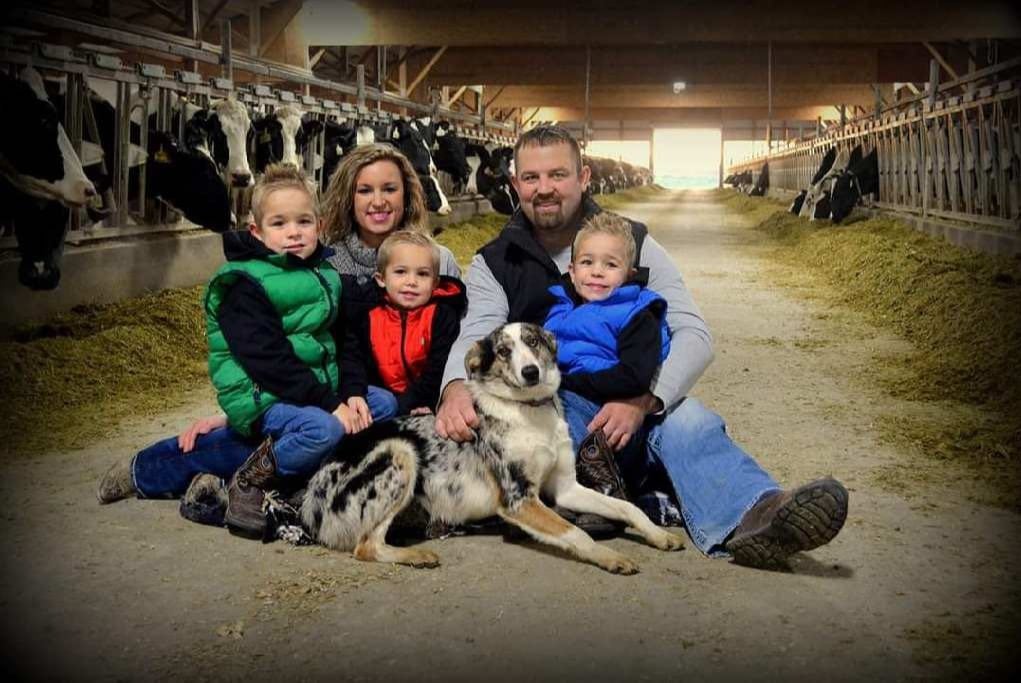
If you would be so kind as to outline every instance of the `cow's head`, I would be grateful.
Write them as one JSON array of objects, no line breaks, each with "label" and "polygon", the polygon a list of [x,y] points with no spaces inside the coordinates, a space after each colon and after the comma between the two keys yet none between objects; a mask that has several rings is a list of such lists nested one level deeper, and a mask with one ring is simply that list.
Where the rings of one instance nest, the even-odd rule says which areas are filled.
[{"label": "cow's head", "polygon": [[4,131],[0,138],[0,173],[19,191],[41,199],[59,201],[68,206],[82,206],[96,194],[95,187],[86,176],[81,164],[58,118],[57,111],[47,97],[41,76],[35,69],[28,67],[21,72],[19,80],[0,74],[0,125]]},{"label": "cow's head", "polygon": [[465,141],[454,132],[449,122],[444,121],[436,124],[434,129],[436,144],[436,150],[433,156],[437,168],[450,174],[457,183],[462,186],[466,185],[471,172],[471,168],[466,157]]},{"label": "cow's head", "polygon": [[[232,97],[213,103],[210,107],[226,146],[227,158],[225,164],[221,162],[224,153],[219,150],[214,151],[214,157],[220,165],[225,168],[225,176],[233,187],[247,187],[253,184],[252,175],[247,156],[247,138],[251,124],[248,112],[244,105]],[[222,139],[217,136],[217,144]]]},{"label": "cow's head", "polygon": [[149,138],[149,161],[147,165],[147,183],[153,194],[183,213],[186,218],[196,224],[217,232],[224,232],[231,228],[230,196],[216,165],[207,154],[196,149],[182,149],[173,135],[165,132],[152,132]]}]

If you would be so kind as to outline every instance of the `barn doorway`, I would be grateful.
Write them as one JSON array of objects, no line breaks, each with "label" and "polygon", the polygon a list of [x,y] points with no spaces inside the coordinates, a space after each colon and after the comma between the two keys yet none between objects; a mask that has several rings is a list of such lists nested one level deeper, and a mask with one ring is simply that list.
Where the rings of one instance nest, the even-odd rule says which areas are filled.
[{"label": "barn doorway", "polygon": [[682,129],[656,128],[653,137],[653,167],[655,182],[667,188],[684,189],[713,188],[718,187],[721,157],[721,129],[706,129],[686,128]]}]

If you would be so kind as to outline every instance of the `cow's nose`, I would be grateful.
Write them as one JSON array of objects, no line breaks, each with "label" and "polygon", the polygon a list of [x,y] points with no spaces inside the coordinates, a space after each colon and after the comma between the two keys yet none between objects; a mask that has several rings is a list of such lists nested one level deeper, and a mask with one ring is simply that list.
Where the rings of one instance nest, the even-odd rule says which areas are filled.
[{"label": "cow's nose", "polygon": [[250,183],[251,179],[251,175],[247,173],[232,173],[232,180],[234,187],[247,187]]},{"label": "cow's nose", "polygon": [[87,184],[84,188],[83,192],[86,198],[90,198],[96,196],[97,192],[92,184]]},{"label": "cow's nose", "polygon": [[538,366],[534,365],[528,365],[522,368],[521,372],[522,376],[528,385],[532,385],[538,382],[540,372]]}]

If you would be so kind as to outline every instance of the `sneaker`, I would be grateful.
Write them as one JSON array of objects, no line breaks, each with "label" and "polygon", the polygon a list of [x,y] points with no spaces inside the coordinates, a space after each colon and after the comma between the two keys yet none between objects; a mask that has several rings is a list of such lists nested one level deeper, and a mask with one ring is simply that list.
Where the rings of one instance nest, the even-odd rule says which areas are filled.
[{"label": "sneaker", "polygon": [[137,493],[133,480],[132,469],[132,458],[115,462],[108,470],[98,485],[97,497],[100,504],[108,504],[120,500]]},{"label": "sneaker", "polygon": [[790,491],[777,492],[762,499],[746,513],[725,546],[737,564],[758,568],[785,568],[787,558],[795,552],[812,550],[829,542],[839,533],[847,517],[848,494],[843,485],[833,478],[824,478]]},{"label": "sneaker", "polygon": [[227,488],[227,504],[224,521],[230,530],[244,536],[261,539],[264,535],[266,527],[266,519],[264,510],[265,492],[275,481],[276,461],[271,438],[267,438],[246,460],[233,476]]}]

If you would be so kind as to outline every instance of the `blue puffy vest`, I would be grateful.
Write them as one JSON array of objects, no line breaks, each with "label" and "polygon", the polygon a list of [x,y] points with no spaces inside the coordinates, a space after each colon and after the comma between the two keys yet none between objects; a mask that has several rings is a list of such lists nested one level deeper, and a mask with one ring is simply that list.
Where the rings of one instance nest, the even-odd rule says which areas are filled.
[{"label": "blue puffy vest", "polygon": [[[557,342],[557,361],[562,373],[569,374],[581,372],[592,373],[612,367],[619,362],[617,343],[620,333],[635,316],[655,301],[665,302],[659,294],[635,284],[624,284],[604,300],[577,305],[567,293],[563,285],[554,285],[548,290],[556,299],[547,316],[544,327],[555,335]],[[664,317],[660,320],[661,336],[660,363],[667,357],[670,343],[669,331]]]}]

